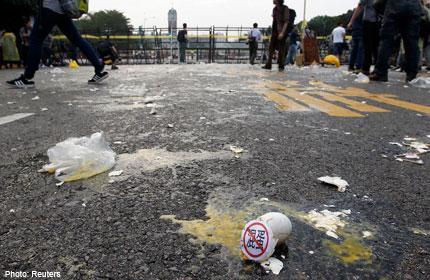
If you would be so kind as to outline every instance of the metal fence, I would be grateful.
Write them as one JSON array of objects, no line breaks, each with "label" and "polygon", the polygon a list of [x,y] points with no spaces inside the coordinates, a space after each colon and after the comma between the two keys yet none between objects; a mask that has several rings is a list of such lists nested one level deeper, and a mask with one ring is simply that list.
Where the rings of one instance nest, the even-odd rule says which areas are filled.
[{"label": "metal fence", "polygon": [[[251,28],[243,27],[213,27],[194,27],[188,28],[188,45],[186,53],[186,57],[187,63],[248,63],[249,59],[248,32]],[[126,64],[174,64],[179,63],[179,45],[176,38],[176,32],[169,34],[168,28],[147,28],[131,29],[126,35],[109,35],[109,41],[115,45],[121,57],[121,63]],[[270,30],[266,28],[260,28],[263,35],[263,40],[259,42],[258,47],[257,59],[256,63],[263,63],[267,59],[267,55],[270,37]],[[61,36],[55,36],[54,45],[62,45],[54,52],[63,52],[62,57],[75,57],[73,48],[69,44],[65,37]],[[107,36],[103,36],[91,35],[82,30],[83,36],[96,47],[101,42],[107,39]],[[324,56],[329,52],[325,39],[320,39],[320,46],[321,55]],[[86,59],[78,53],[77,57],[80,63],[85,64],[87,63]]]}]

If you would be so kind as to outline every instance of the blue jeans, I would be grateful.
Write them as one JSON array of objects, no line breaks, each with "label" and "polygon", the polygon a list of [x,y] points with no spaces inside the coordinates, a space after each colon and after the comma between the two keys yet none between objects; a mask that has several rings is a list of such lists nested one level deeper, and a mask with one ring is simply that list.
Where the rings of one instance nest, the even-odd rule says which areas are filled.
[{"label": "blue jeans", "polygon": [[295,64],[295,60],[297,53],[297,44],[291,44],[288,52],[286,64],[290,64],[293,65]]},{"label": "blue jeans", "polygon": [[364,58],[364,41],[362,37],[353,37],[352,42],[352,48],[350,56],[349,64],[349,68],[352,69],[356,68],[357,69],[362,69]]},{"label": "blue jeans", "polygon": [[95,72],[99,74],[103,70],[103,66],[94,49],[87,41],[82,38],[71,19],[64,15],[56,13],[48,9],[44,8],[42,11],[42,15],[36,19],[30,38],[30,49],[28,59],[28,63],[24,75],[26,79],[32,79],[38,69],[42,53],[42,46],[44,40],[52,30],[54,26],[57,26],[70,41],[81,50],[95,68]]}]

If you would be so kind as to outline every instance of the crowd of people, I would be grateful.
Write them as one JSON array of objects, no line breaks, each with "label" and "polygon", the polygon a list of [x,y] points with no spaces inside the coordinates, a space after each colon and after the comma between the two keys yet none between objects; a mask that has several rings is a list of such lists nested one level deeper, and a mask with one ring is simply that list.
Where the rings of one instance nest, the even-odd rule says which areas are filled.
[{"label": "crowd of people", "polygon": [[[430,0],[360,0],[346,28],[341,21],[329,36],[330,54],[334,54],[341,63],[345,49],[350,49],[349,64],[349,71],[366,74],[372,81],[388,81],[388,67],[393,66],[400,71],[406,72],[407,82],[415,79],[424,62],[429,72],[430,70]],[[263,68],[272,69],[272,60],[275,50],[277,50],[279,70],[284,72],[285,64],[310,65],[321,61],[318,41],[314,33],[308,29],[304,29],[300,37],[298,33],[298,29],[293,27],[295,14],[294,10],[285,5],[283,0],[274,0],[272,35],[270,40],[269,55],[267,62]],[[261,40],[261,36],[255,25],[249,33],[250,63],[254,65],[255,55],[255,40]],[[347,43],[347,35],[350,31],[351,39]],[[371,65],[374,65],[373,71],[371,71]]]},{"label": "crowd of people", "polygon": [[[364,74],[374,81],[387,81],[391,57],[395,54],[395,64],[400,71],[406,71],[406,81],[415,79],[425,59],[428,71],[430,68],[430,0],[360,0],[346,28],[341,21],[331,34],[331,52],[341,61],[345,49],[348,45],[346,38],[348,30],[351,32],[349,70]],[[51,65],[55,60],[64,63],[64,57],[54,58],[53,43],[51,32],[56,25],[75,47],[74,53],[76,57],[78,47],[95,69],[95,73],[88,83],[98,83],[106,79],[109,75],[104,69],[106,64],[112,64],[112,69],[117,69],[118,53],[109,38],[96,49],[87,41],[82,38],[69,15],[63,12],[59,0],[43,0],[43,6],[32,25],[30,20],[20,29],[18,41],[15,34],[8,29],[0,32],[0,67],[13,68],[21,65],[25,66],[25,71],[19,78],[9,81],[8,84],[18,87],[34,86],[33,78],[40,65]],[[284,71],[287,64],[307,65],[320,63],[321,59],[317,37],[312,31],[306,28],[300,32],[294,25],[297,12],[284,4],[284,0],[273,0],[274,7],[272,15],[273,19],[270,41],[265,59],[264,69],[272,69],[272,63],[276,57],[279,71]],[[263,38],[256,22],[248,36],[250,55],[250,63],[254,64],[257,57],[258,43]],[[187,26],[185,23],[177,38],[180,52],[180,63],[185,63],[188,38]],[[60,44],[57,48],[65,48]],[[375,65],[372,72],[371,65]]]}]

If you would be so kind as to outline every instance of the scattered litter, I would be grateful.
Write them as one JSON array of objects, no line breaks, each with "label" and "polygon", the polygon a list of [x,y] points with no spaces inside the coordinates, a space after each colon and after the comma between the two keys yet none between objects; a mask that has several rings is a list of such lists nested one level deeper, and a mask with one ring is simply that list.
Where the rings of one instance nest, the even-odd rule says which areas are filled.
[{"label": "scattered litter", "polygon": [[327,231],[326,234],[326,235],[335,239],[339,239],[339,236],[335,233],[331,231]]},{"label": "scattered litter", "polygon": [[100,90],[99,88],[90,88],[90,92],[96,92]]},{"label": "scattered litter", "polygon": [[314,253],[314,251],[309,251],[309,254],[313,255]]},{"label": "scattered litter", "polygon": [[269,258],[268,260],[261,263],[261,266],[265,269],[268,274],[270,270],[274,275],[279,275],[279,274],[283,268],[283,262],[275,258]]},{"label": "scattered litter", "polygon": [[349,186],[348,182],[344,180],[340,177],[336,177],[324,176],[326,177],[322,177],[318,178],[319,181],[327,184],[337,186],[339,192],[345,192],[347,187]]},{"label": "scattered litter", "polygon": [[367,102],[365,101],[360,102],[363,104],[367,104]]},{"label": "scattered litter", "polygon": [[315,211],[317,210],[311,210],[306,217],[307,220],[313,224],[317,228],[326,230],[326,235],[338,239],[337,232],[337,228],[342,228],[347,224],[339,218],[348,216],[348,214],[341,212],[332,212],[328,210],[324,210],[320,212]]},{"label": "scattered litter", "polygon": [[285,255],[281,255],[282,260],[283,259],[286,259],[286,256]]},{"label": "scattered litter", "polygon": [[115,183],[115,180],[109,180],[108,183],[111,184]]},{"label": "scattered litter", "polygon": [[79,66],[77,62],[78,61],[72,60],[69,64],[69,68],[71,69],[75,69],[74,70],[79,68]]},{"label": "scattered litter", "polygon": [[55,68],[49,72],[52,74],[59,74],[66,73],[60,68]]},{"label": "scattered litter", "polygon": [[123,174],[123,170],[117,170],[119,171],[114,171],[109,173],[108,176],[110,177],[114,177],[121,176]]},{"label": "scattered litter", "polygon": [[244,255],[247,259],[257,262],[261,262],[269,259],[275,251],[276,246],[284,243],[292,231],[292,224],[288,217],[281,213],[268,213],[260,217],[256,220],[251,221],[247,223],[242,232],[241,243],[241,248]]},{"label": "scattered litter", "polygon": [[324,207],[329,208],[334,208],[337,206],[333,205],[324,205]]},{"label": "scattered litter", "polygon": [[276,139],[271,139],[273,138],[269,139],[270,142],[274,142],[275,140]]},{"label": "scattered litter", "polygon": [[230,146],[230,150],[237,155],[242,154],[244,151],[244,149],[236,146]]},{"label": "scattered litter", "polygon": [[63,185],[65,183],[63,181],[58,183],[57,182],[56,186],[59,187]]},{"label": "scattered litter", "polygon": [[73,106],[73,104],[72,103],[68,103],[68,106]]},{"label": "scattered litter", "polygon": [[230,93],[234,93],[238,91],[236,90],[229,90]]},{"label": "scattered litter", "polygon": [[369,77],[361,73],[360,73],[354,81],[355,83],[359,83],[366,84],[370,82],[370,81]]},{"label": "scattered litter", "polygon": [[48,111],[48,108],[42,108],[39,110],[43,111],[41,112]]},{"label": "scattered litter", "polygon": [[397,142],[391,142],[388,144],[393,145],[395,145],[399,147],[403,147],[403,145]]},{"label": "scattered litter", "polygon": [[351,135],[351,133],[350,132],[346,132],[343,134],[347,135]]},{"label": "scattered litter", "polygon": [[156,107],[153,107],[150,112],[151,115],[156,115],[157,113],[156,109],[154,108]]},{"label": "scattered litter", "polygon": [[105,139],[103,133],[95,133],[89,137],[75,138],[70,138],[49,149],[48,154],[50,164],[44,166],[43,170],[50,173],[55,173],[55,177],[60,181],[65,182],[75,181],[81,179],[85,179],[107,171],[115,165],[115,154],[111,149]]},{"label": "scattered litter", "polygon": [[373,234],[369,231],[363,231],[362,234],[363,238],[368,238],[372,236]]},{"label": "scattered litter", "polygon": [[403,139],[406,141],[417,141],[417,139],[415,138],[414,138],[407,137]]},{"label": "scattered litter", "polygon": [[200,120],[206,120],[206,117],[200,117]]},{"label": "scattered litter", "polygon": [[413,233],[419,235],[428,236],[430,235],[430,231],[426,230],[424,230],[416,228],[412,228]]},{"label": "scattered litter", "polygon": [[418,113],[417,112],[416,116],[421,117],[423,117],[423,115]]},{"label": "scattered litter", "polygon": [[167,127],[170,128],[174,128],[174,124],[168,124]]},{"label": "scattered litter", "polygon": [[40,100],[40,97],[39,96],[36,96],[30,100],[37,101],[35,100]]},{"label": "scattered litter", "polygon": [[34,115],[34,113],[17,113],[19,114],[15,114],[3,117],[0,117],[0,125],[2,125],[19,120]]},{"label": "scattered litter", "polygon": [[383,154],[384,155],[380,155],[384,158],[388,158],[388,156]]},{"label": "scattered litter", "polygon": [[9,105],[17,104],[15,102],[7,102],[8,106]]},{"label": "scattered litter", "polygon": [[262,198],[261,197],[260,202],[268,202],[271,201],[267,198]]},{"label": "scattered litter", "polygon": [[418,77],[410,82],[411,85],[418,88],[429,89],[430,89],[430,78],[428,77]]},{"label": "scattered litter", "polygon": [[9,213],[10,212],[11,213],[15,213],[15,210],[14,209],[10,209]]},{"label": "scattered litter", "polygon": [[335,56],[333,55],[329,55],[324,58],[324,63],[327,64],[336,66],[338,69],[341,65],[339,59]]},{"label": "scattered litter", "polygon": [[86,205],[85,202],[84,204],[83,202],[82,207],[84,207],[85,209]]},{"label": "scattered litter", "polygon": [[406,85],[402,86],[405,88],[409,88],[410,87]]}]

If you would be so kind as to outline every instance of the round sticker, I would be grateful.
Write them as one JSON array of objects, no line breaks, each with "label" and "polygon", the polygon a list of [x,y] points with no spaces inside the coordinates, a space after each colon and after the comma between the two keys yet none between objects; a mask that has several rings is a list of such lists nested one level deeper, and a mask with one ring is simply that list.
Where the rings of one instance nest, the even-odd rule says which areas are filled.
[{"label": "round sticker", "polygon": [[272,246],[273,240],[273,234],[271,230],[266,223],[259,221],[250,221],[245,227],[242,232],[241,243],[241,247],[243,252],[247,258],[254,261],[258,261],[267,259],[273,252],[274,246]]}]

